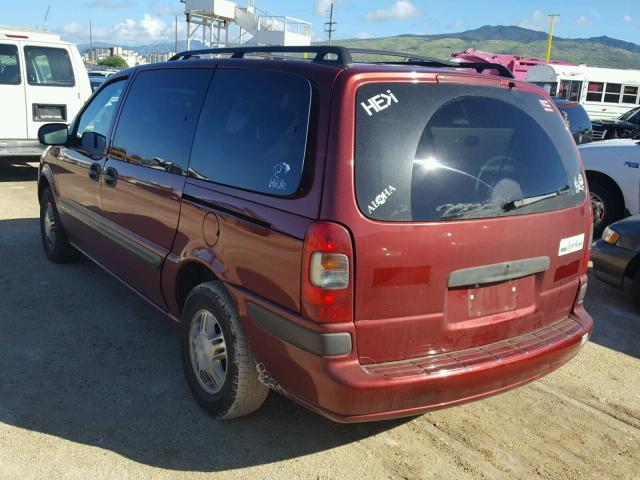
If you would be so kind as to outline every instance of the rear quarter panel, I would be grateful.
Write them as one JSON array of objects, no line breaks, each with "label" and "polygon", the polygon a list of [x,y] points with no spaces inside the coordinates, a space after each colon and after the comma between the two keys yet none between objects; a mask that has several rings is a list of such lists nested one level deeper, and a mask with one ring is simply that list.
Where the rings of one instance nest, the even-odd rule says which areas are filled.
[{"label": "rear quarter panel", "polygon": [[175,296],[176,278],[180,269],[189,262],[196,262],[209,268],[218,279],[230,285],[244,289],[296,313],[300,308],[300,280],[304,237],[307,228],[313,220],[301,216],[225,195],[210,189],[205,182],[188,181],[184,190],[180,222],[172,254],[167,261],[163,273],[163,287],[171,312],[179,317],[180,309]]}]

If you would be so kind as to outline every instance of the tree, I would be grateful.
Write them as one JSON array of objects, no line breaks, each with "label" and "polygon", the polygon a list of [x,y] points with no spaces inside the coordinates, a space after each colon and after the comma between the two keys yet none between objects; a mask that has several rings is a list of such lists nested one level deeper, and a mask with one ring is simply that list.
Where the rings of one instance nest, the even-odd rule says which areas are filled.
[{"label": "tree", "polygon": [[106,66],[114,68],[128,68],[127,62],[120,56],[115,55],[111,56],[105,58],[98,61],[98,65]]}]

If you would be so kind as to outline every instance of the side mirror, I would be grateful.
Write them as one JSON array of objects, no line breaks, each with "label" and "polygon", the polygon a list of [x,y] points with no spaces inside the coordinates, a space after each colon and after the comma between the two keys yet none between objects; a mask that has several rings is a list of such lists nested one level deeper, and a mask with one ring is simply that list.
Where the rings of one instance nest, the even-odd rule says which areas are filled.
[{"label": "side mirror", "polygon": [[106,147],[106,137],[98,133],[89,131],[85,131],[81,138],[81,144],[84,149],[88,152],[99,156],[105,153]]},{"label": "side mirror", "polygon": [[66,124],[56,123],[49,123],[41,126],[38,132],[38,141],[44,145],[62,145],[66,144],[68,137],[68,128]]}]

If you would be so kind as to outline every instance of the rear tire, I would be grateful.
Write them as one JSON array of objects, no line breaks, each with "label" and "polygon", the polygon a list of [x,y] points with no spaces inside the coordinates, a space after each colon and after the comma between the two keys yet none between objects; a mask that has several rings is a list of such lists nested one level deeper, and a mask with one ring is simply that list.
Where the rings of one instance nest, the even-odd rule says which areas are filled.
[{"label": "rear tire", "polygon": [[42,241],[45,253],[48,259],[56,263],[65,263],[73,260],[77,258],[77,251],[69,242],[65,231],[61,223],[52,192],[50,188],[46,188],[41,195],[40,202],[40,228]]},{"label": "rear tire", "polygon": [[597,239],[601,238],[603,232],[606,227],[623,217],[623,206],[615,193],[607,184],[602,182],[597,179],[590,179],[588,182],[592,205],[594,218],[594,238]]},{"label": "rear tire", "polygon": [[255,360],[250,350],[247,338],[232,301],[220,282],[206,282],[194,288],[188,296],[183,310],[181,326],[181,337],[183,356],[183,367],[190,388],[195,398],[202,408],[215,418],[230,419],[249,414],[258,409],[264,402],[269,392],[268,388],[260,382]]}]

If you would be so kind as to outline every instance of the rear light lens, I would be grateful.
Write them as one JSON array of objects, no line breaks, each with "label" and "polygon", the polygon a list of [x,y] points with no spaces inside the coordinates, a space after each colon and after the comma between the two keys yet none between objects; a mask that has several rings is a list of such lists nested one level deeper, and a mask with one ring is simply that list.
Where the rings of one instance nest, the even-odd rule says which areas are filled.
[{"label": "rear light lens", "polygon": [[588,283],[584,282],[586,283],[581,284],[575,303],[579,305],[583,304],[587,291]]},{"label": "rear light lens", "polygon": [[587,274],[590,260],[591,247],[593,240],[593,226],[592,221],[590,216],[590,221],[588,241],[584,247],[584,251],[581,268],[581,275]]},{"label": "rear light lens", "polygon": [[315,252],[311,254],[310,277],[310,282],[316,287],[327,289],[341,289],[348,288],[349,284],[349,256],[339,253],[329,253]]},{"label": "rear light lens", "polygon": [[603,241],[612,245],[616,245],[619,239],[619,233],[609,227],[607,227],[604,231],[602,237]]},{"label": "rear light lens", "polygon": [[328,222],[318,222],[311,225],[306,232],[304,248],[302,276],[302,309],[305,316],[317,322],[328,323],[346,322],[353,321],[353,275],[351,267],[353,263],[353,252],[351,235],[343,226]]}]

